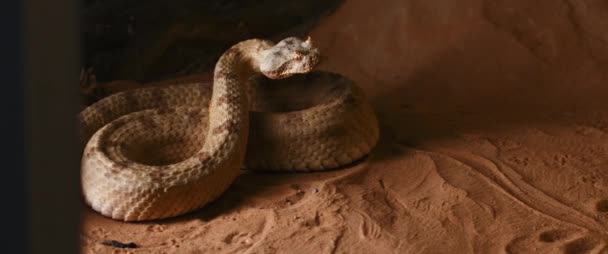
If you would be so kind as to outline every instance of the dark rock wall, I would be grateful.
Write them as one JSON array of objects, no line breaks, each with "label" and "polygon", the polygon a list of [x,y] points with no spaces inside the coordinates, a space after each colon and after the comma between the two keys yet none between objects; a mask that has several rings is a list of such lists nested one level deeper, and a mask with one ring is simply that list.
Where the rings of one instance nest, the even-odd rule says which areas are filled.
[{"label": "dark rock wall", "polygon": [[295,34],[302,31],[303,26],[308,27],[322,16],[330,13],[338,7],[341,1],[337,0],[322,1],[232,0],[223,0],[197,1],[193,0],[163,1],[158,0],[144,1],[89,0],[84,3],[82,15],[82,32],[84,44],[84,67],[93,69],[99,82],[120,79],[136,80],[142,82],[170,78],[174,76],[194,73],[210,69],[224,50],[238,41],[254,37],[269,38],[278,34]]}]

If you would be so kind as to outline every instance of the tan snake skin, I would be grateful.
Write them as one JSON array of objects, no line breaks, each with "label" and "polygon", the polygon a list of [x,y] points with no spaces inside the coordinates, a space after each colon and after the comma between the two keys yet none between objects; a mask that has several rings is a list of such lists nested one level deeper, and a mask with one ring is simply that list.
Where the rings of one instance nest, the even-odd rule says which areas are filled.
[{"label": "tan snake skin", "polygon": [[[280,170],[309,171],[329,169],[352,163],[366,155],[376,144],[379,134],[376,118],[362,91],[351,81],[337,74],[322,72],[311,72],[318,62],[319,54],[310,41],[303,41],[296,38],[288,38],[275,45],[269,41],[254,39],[241,42],[232,47],[221,56],[215,68],[213,87],[197,82],[164,87],[152,87],[118,93],[101,100],[82,111],[79,116],[83,139],[86,143],[82,158],[81,181],[85,200],[94,210],[114,219],[129,221],[151,220],[176,216],[195,210],[214,200],[228,188],[243,167],[254,170]],[[288,77],[300,73],[305,74]]]}]

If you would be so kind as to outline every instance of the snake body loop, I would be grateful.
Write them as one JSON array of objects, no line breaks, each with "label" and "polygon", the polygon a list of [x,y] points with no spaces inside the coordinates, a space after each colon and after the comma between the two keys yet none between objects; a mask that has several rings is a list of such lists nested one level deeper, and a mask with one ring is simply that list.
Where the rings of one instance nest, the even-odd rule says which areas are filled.
[{"label": "snake body loop", "polygon": [[[296,38],[288,38],[276,44],[268,41],[256,39],[241,42],[227,50],[216,64],[212,89],[200,83],[138,89],[115,94],[99,101],[82,111],[79,116],[83,139],[87,142],[82,157],[81,181],[85,201],[95,210],[116,220],[139,221],[172,217],[198,209],[221,195],[235,179],[243,165],[250,170],[322,170],[350,163],[362,157],[372,149],[378,138],[377,121],[361,90],[351,81],[336,74],[316,72],[272,82],[268,79],[282,79],[297,74],[310,72],[318,62],[318,53],[309,40],[303,41]],[[264,89],[252,84],[291,87],[284,82],[292,82],[304,86],[308,83],[317,84],[302,105],[281,112],[279,103],[269,103],[261,98],[272,96],[268,94],[282,89]],[[260,72],[267,78],[259,78]]]}]

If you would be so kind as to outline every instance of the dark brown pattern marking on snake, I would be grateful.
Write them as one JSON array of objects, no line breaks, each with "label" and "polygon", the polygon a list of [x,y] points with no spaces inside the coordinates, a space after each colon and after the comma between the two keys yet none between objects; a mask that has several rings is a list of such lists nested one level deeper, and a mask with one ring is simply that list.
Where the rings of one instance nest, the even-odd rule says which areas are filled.
[{"label": "dark brown pattern marking on snake", "polygon": [[134,91],[126,91],[124,94],[125,106],[126,108],[135,110],[138,109],[139,109],[139,101],[136,96]]},{"label": "dark brown pattern marking on snake", "polygon": [[226,78],[226,73],[224,71],[220,70],[221,71],[217,71],[214,75],[215,75],[214,79],[217,80],[222,80]]},{"label": "dark brown pattern marking on snake", "polygon": [[194,109],[186,112],[186,116],[188,117],[189,123],[194,125],[198,124],[201,120],[202,119],[202,115],[200,111],[195,109]]},{"label": "dark brown pattern marking on snake", "polygon": [[282,65],[273,71],[267,73],[271,76],[275,78],[278,78],[284,76],[285,71],[288,65],[284,64]]},{"label": "dark brown pattern marking on snake", "polygon": [[120,145],[120,143],[114,140],[110,139],[107,139],[105,143],[105,147],[116,147]]},{"label": "dark brown pattern marking on snake", "polygon": [[307,121],[304,117],[298,114],[292,114],[292,116],[288,118],[285,118],[282,120],[286,122],[286,124],[297,125],[301,125],[306,123]]},{"label": "dark brown pattern marking on snake", "polygon": [[159,171],[166,171],[170,169],[172,167],[169,165],[159,165],[158,168]]},{"label": "dark brown pattern marking on snake", "polygon": [[226,53],[226,55],[232,57],[236,58],[240,58],[242,53],[241,52],[238,48],[234,47],[233,47],[229,49],[228,49]]},{"label": "dark brown pattern marking on snake", "polygon": [[216,82],[225,82],[228,80],[234,80],[238,78],[237,74],[235,73],[224,70],[220,70],[215,73],[215,78]]},{"label": "dark brown pattern marking on snake", "polygon": [[155,110],[155,113],[160,114],[172,114],[176,112],[176,109],[172,107],[171,107],[163,106],[165,107],[160,107]]},{"label": "dark brown pattern marking on snake", "polygon": [[143,116],[138,119],[138,120],[142,125],[143,126],[147,128],[153,128],[157,127],[157,125],[156,123],[151,117],[147,116]]},{"label": "dark brown pattern marking on snake", "polygon": [[154,104],[161,108],[165,108],[168,107],[168,103],[164,98],[162,89],[158,87],[157,87],[151,90],[151,97],[153,101]]},{"label": "dark brown pattern marking on snake", "polygon": [[211,91],[211,87],[210,86],[206,84],[201,82],[202,83],[197,84],[198,89],[199,91],[199,95],[201,96],[207,94]]},{"label": "dark brown pattern marking on snake", "polygon": [[94,104],[91,106],[90,106],[94,112],[96,112],[106,121],[112,120],[113,115],[114,115],[112,110],[111,108],[103,104],[105,103],[97,103],[99,104]]},{"label": "dark brown pattern marking on snake", "polygon": [[127,118],[119,118],[115,119],[107,125],[109,125],[109,128],[114,129],[118,128],[123,125],[127,123],[130,120]]},{"label": "dark brown pattern marking on snake", "polygon": [[228,131],[229,132],[237,132],[238,130],[238,125],[232,121],[228,120],[213,129],[212,134],[214,134],[214,135]]},{"label": "dark brown pattern marking on snake", "polygon": [[123,162],[117,161],[111,163],[111,168],[113,168],[121,170],[128,168],[130,165],[130,163]]},{"label": "dark brown pattern marking on snake", "polygon": [[156,179],[160,179],[164,178],[167,174],[168,173],[158,170],[160,171],[152,172],[150,175],[151,177]]},{"label": "dark brown pattern marking on snake", "polygon": [[195,154],[196,158],[198,158],[199,162],[204,163],[210,160],[210,157],[208,153],[204,152],[199,152],[201,153]]},{"label": "dark brown pattern marking on snake", "polygon": [[228,101],[229,99],[227,94],[221,94],[217,100],[216,101],[216,106],[221,106],[225,105]]}]

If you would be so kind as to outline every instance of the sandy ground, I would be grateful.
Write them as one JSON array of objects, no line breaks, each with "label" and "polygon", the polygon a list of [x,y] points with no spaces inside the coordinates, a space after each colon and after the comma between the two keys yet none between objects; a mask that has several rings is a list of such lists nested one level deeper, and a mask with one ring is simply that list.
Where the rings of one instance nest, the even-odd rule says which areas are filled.
[{"label": "sandy ground", "polygon": [[[381,141],[366,161],[342,170],[310,174],[275,174],[243,173],[221,199],[195,213],[167,220],[144,223],[121,223],[103,217],[87,209],[84,218],[82,248],[85,253],[608,253],[608,25],[608,2],[597,0],[482,1],[478,0],[386,0],[381,3],[362,0],[348,0],[336,13],[324,20],[310,33],[328,59],[320,68],[349,76],[363,86],[376,110],[381,126]],[[120,249],[102,245],[103,239],[137,243],[138,249]]]}]

